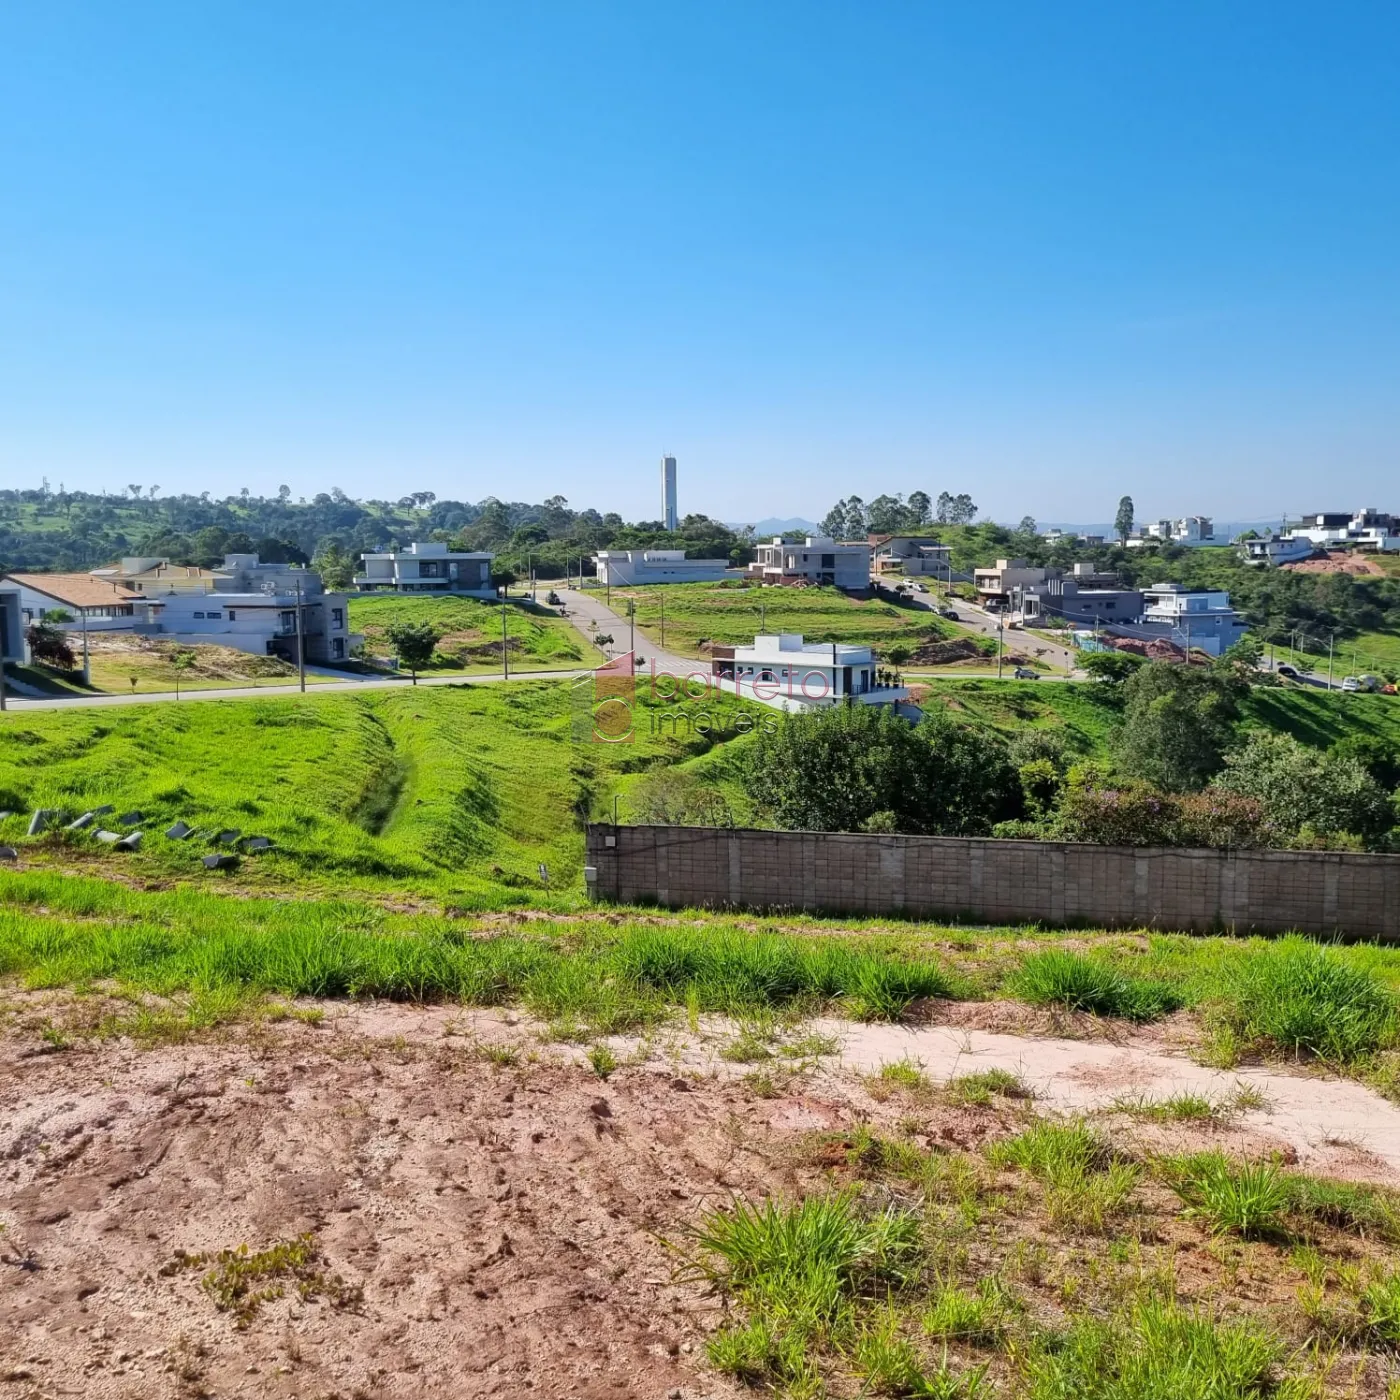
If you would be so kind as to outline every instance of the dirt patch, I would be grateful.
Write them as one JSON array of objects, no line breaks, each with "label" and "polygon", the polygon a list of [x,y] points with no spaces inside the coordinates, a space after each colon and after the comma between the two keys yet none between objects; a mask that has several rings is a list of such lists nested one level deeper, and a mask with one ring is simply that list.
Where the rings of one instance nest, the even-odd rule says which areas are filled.
[{"label": "dirt patch", "polygon": [[1328,553],[1320,558],[1309,559],[1281,565],[1282,570],[1293,572],[1315,574],[1343,573],[1355,576],[1384,576],[1386,572],[1376,560],[1362,553]]},{"label": "dirt patch", "polygon": [[[62,1020],[66,994],[12,994],[0,1042],[0,1366],[40,1393],[101,1397],[278,1396],[441,1396],[730,1397],[742,1393],[706,1369],[702,1346],[722,1317],[716,1300],[679,1274],[671,1248],[706,1209],[743,1197],[803,1193],[841,1164],[840,1144],[870,1124],[940,1150],[973,1150],[1013,1130],[1026,1105],[1004,1100],[985,1110],[953,1102],[936,1087],[952,1075],[1009,1067],[1036,1091],[1036,1111],[1109,1112],[1117,1141],[1147,1149],[1209,1141],[1232,1152],[1275,1152],[1311,1171],[1393,1183],[1400,1166],[1400,1112],[1357,1084],[1271,1070],[1211,1071],[1128,1035],[1122,1043],[1024,1036],[950,1025],[866,1026],[826,1019],[783,1031],[760,1064],[727,1058],[737,1027],[720,1020],[607,1042],[621,1067],[604,1081],[589,1067],[584,1046],[544,1045],[540,1026],[518,1012],[325,1003],[295,1009],[326,1016],[319,1026],[291,1020],[240,1026],[215,1043],[136,1047],[123,1041],[45,1039],[40,1030]],[[1226,1097],[1246,1082],[1266,1104],[1220,1124],[1166,1129],[1111,1110],[1115,1102],[1188,1090]],[[227,1284],[181,1258],[243,1247],[255,1261],[296,1256],[284,1274],[258,1275],[270,1295],[243,1312],[218,1306]],[[896,1060],[918,1062],[932,1089],[871,1096],[868,1076]]]}]

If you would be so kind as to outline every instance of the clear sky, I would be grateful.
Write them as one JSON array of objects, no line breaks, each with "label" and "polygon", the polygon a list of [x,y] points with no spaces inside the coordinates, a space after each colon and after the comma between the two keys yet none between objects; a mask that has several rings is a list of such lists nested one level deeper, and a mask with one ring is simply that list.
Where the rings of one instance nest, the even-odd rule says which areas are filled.
[{"label": "clear sky", "polygon": [[681,507],[733,520],[820,513],[848,492],[968,490],[997,519],[1106,520],[1124,491],[1146,516],[1207,512],[1226,519],[1400,502],[1400,5],[1383,3],[851,0],[494,1],[490,4],[275,0],[83,3],[0,3],[0,485],[253,491],[343,489],[354,495],[546,498],[657,518],[661,452],[679,456]]}]

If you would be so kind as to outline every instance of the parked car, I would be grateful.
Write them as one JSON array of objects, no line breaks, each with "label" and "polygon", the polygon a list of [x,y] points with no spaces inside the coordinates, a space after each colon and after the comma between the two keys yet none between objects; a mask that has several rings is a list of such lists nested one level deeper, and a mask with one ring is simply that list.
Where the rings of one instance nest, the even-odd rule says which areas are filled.
[{"label": "parked car", "polygon": [[1357,677],[1351,676],[1346,676],[1341,683],[1341,690],[1345,692],[1360,692],[1363,688],[1361,682]]},{"label": "parked car", "polygon": [[1282,664],[1277,667],[1277,674],[1286,678],[1295,680],[1299,678],[1299,673],[1297,669],[1291,665],[1286,664]]},{"label": "parked car", "polygon": [[913,591],[920,593],[927,594],[929,590],[925,584],[918,582],[912,583]]},{"label": "parked car", "polygon": [[1039,679],[1039,674],[1033,669],[1026,667],[1017,667],[1013,672],[1013,678],[1020,680],[1035,680]]},{"label": "parked car", "polygon": [[954,608],[946,607],[940,610],[940,615],[947,620],[959,621],[960,617],[958,613]]}]

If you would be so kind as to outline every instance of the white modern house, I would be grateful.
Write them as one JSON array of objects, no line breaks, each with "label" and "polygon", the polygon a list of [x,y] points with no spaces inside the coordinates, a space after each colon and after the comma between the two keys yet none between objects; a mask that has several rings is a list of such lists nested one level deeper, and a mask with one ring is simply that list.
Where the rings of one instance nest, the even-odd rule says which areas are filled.
[{"label": "white modern house", "polygon": [[723,580],[730,568],[727,559],[688,559],[683,549],[638,549],[634,550],[601,550],[593,557],[599,582],[613,586],[630,586],[672,583],[714,583]]},{"label": "white modern house", "polygon": [[748,575],[767,585],[829,585],[848,591],[865,591],[870,587],[872,546],[867,541],[838,542],[826,537],[808,536],[795,542],[778,535],[771,542],[756,546],[756,561],[748,567]]},{"label": "white modern house", "polygon": [[14,590],[18,600],[20,625],[25,628],[42,621],[50,621],[61,630],[118,631],[130,630],[140,621],[146,620],[145,600],[137,593],[86,573],[51,573],[14,572],[0,577],[0,587]]},{"label": "white modern house", "polygon": [[1191,590],[1178,583],[1159,583],[1143,590],[1144,605],[1140,624],[1124,634],[1149,640],[1159,637],[1190,649],[1198,649],[1217,657],[1243,637],[1249,628],[1231,605],[1228,592],[1221,590]]},{"label": "white modern house", "polygon": [[721,689],[783,710],[798,711],[826,707],[846,701],[863,704],[895,704],[908,699],[908,688],[878,684],[876,659],[870,647],[830,643],[805,643],[801,634],[756,635],[753,645],[714,649],[712,673]]},{"label": "white modern house", "polygon": [[494,599],[496,591],[491,582],[491,567],[494,556],[491,552],[453,552],[444,544],[433,542],[414,542],[402,550],[362,554],[362,571],[354,577],[355,587],[362,591],[429,592],[455,594]]},{"label": "white modern house", "polygon": [[346,660],[356,639],[349,631],[346,594],[327,592],[319,573],[290,565],[261,563],[256,554],[231,554],[213,574],[215,587],[207,593],[175,592],[149,602],[153,620],[136,628],[137,633],[168,637],[185,644],[212,643],[259,655],[274,655],[295,663],[298,658],[298,606],[300,610],[300,633],[307,662],[332,663]]},{"label": "white modern house", "polygon": [[1142,529],[1133,531],[1125,543],[1128,548],[1154,547],[1168,544],[1188,547],[1219,546],[1229,544],[1229,538],[1215,534],[1212,518],[1198,515],[1174,520],[1164,519],[1150,523]]},{"label": "white modern house", "polygon": [[1322,512],[1307,516],[1301,523],[1286,532],[1286,537],[1293,540],[1306,540],[1316,547],[1382,552],[1400,551],[1400,517],[1368,507],[1354,512]]},{"label": "white modern house", "polygon": [[1308,559],[1317,552],[1317,546],[1307,536],[1279,535],[1271,534],[1242,540],[1239,552],[1245,563],[1275,567]]}]

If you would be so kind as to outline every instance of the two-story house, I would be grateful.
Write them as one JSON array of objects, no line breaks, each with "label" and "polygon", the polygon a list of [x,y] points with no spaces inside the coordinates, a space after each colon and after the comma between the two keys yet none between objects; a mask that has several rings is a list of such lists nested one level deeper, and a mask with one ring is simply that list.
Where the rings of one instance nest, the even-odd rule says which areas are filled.
[{"label": "two-story house", "polygon": [[494,599],[496,590],[491,581],[492,553],[452,551],[444,544],[433,542],[414,542],[402,550],[362,554],[362,570],[354,578],[355,587],[363,592],[384,590],[411,593],[436,592]]},{"label": "two-story house", "polygon": [[748,576],[768,585],[827,585],[853,592],[862,592],[870,588],[872,546],[867,542],[838,542],[825,537],[807,536],[796,542],[777,535],[771,542],[756,546],[756,561],[748,567]]}]

